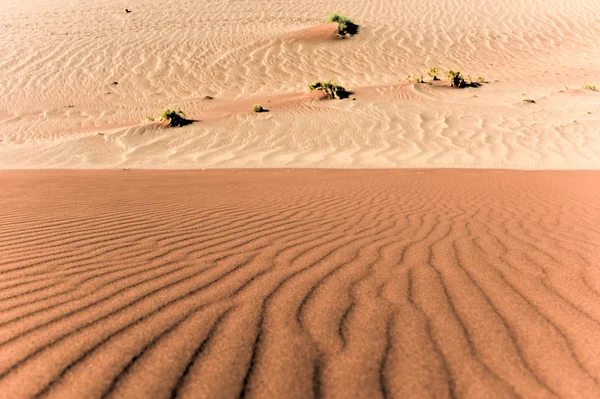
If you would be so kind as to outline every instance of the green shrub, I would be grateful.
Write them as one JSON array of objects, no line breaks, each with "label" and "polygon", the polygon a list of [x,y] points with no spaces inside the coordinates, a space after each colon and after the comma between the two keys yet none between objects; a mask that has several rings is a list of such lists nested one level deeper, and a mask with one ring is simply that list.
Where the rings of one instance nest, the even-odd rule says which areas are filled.
[{"label": "green shrub", "polygon": [[253,107],[253,111],[257,113],[267,112],[267,110],[262,107],[263,106],[259,104],[255,104]]},{"label": "green shrub", "polygon": [[484,78],[480,76],[476,78],[470,76],[464,77],[461,71],[457,71],[449,70],[446,75],[447,79],[450,83],[451,87],[459,88],[474,87],[480,87],[483,83],[487,83]]},{"label": "green shrub", "polygon": [[416,75],[409,75],[411,74],[407,75],[405,79],[407,82],[416,83],[424,83],[423,76],[424,75],[420,75],[414,74]]},{"label": "green shrub", "polygon": [[477,77],[471,77],[469,74],[465,79],[467,86],[474,87],[479,87],[481,84],[486,83],[485,79],[482,77],[481,76]]},{"label": "green shrub", "polygon": [[147,116],[143,119],[147,122],[161,121],[162,122],[168,122],[168,125],[172,127],[183,126],[192,123],[193,121],[186,118],[185,114],[180,110],[169,109],[165,109],[160,117],[156,118],[149,116]]},{"label": "green shrub", "polygon": [[455,71],[451,70],[447,72],[447,78],[450,83],[451,87],[459,88],[463,88],[467,86],[467,83],[463,76],[461,71]]},{"label": "green shrub", "polygon": [[430,78],[434,81],[441,80],[438,78],[439,72],[439,68],[434,66],[429,69],[427,73]]},{"label": "green shrub", "polygon": [[168,122],[169,126],[174,127],[179,126],[183,126],[192,122],[187,119],[185,114],[181,110],[167,109],[161,114],[160,120]]},{"label": "green shrub", "polygon": [[329,98],[335,99],[339,99],[348,98],[352,92],[346,89],[342,86],[332,81],[324,82],[318,81],[308,86],[310,91],[319,90],[324,91]]},{"label": "green shrub", "polygon": [[334,13],[327,18],[325,22],[330,23],[337,23],[338,25],[337,35],[342,38],[348,36],[352,36],[358,33],[360,27],[349,18],[336,13]]},{"label": "green shrub", "polygon": [[584,89],[586,89],[594,91],[598,91],[597,87],[593,84],[588,83],[584,83]]}]

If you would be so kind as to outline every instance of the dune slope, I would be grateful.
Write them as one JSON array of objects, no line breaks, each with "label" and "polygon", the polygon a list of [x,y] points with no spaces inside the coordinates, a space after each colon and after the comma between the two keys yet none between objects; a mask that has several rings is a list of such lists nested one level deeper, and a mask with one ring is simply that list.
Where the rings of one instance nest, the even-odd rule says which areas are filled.
[{"label": "dune slope", "polygon": [[[126,6],[119,0],[94,1],[0,0],[0,168],[115,168],[326,167],[333,168],[456,167],[554,169],[597,169],[600,165],[600,93],[582,89],[585,82],[600,86],[600,3],[596,0],[447,0],[417,5],[411,0],[334,1],[316,0],[295,1],[285,0],[188,1],[130,0]],[[441,70],[460,69],[467,75],[484,77],[489,83],[480,88],[454,91],[404,82],[405,75],[418,73],[436,64]],[[307,83],[332,79],[356,91],[356,101],[285,100],[306,93]],[[141,122],[145,116],[157,116],[165,107],[179,107],[198,123],[179,129],[159,129]],[[322,23],[331,11],[350,16],[362,27],[353,39],[335,40],[333,26]],[[258,116],[250,111],[253,103],[260,103],[272,111]]]},{"label": "dune slope", "polygon": [[600,173],[592,172],[440,171],[145,171],[0,172],[0,398],[125,397],[129,398],[266,397],[421,397],[592,398],[600,396]]}]

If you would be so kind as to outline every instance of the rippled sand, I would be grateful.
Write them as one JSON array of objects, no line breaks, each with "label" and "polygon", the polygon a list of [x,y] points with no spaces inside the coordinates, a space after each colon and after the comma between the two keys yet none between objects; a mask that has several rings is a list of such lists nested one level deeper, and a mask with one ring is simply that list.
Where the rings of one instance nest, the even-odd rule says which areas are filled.
[{"label": "rippled sand", "polygon": [[265,170],[261,171],[49,171],[0,173],[0,248],[0,398],[162,398],[175,397],[206,398],[415,397],[460,398],[596,398],[600,396],[600,172],[436,171],[303,171]]},{"label": "rippled sand", "polygon": [[[573,169],[600,167],[600,93],[582,89],[585,82],[600,84],[600,2],[593,0],[449,0],[420,4],[406,0],[342,1],[168,1],[100,1],[0,0],[0,168],[113,168],[290,167],[463,167]],[[403,82],[405,75],[421,72],[433,65],[485,78],[489,83],[480,88],[458,89]],[[306,94],[306,85],[317,79],[333,79],[355,91],[356,100],[324,101]],[[181,107],[197,123],[171,130],[141,122],[146,115],[158,115],[167,106]],[[324,18],[333,10],[351,16],[362,28],[353,39],[336,40],[331,25],[323,25]],[[257,115],[251,112],[253,103],[261,103],[272,112]]]}]

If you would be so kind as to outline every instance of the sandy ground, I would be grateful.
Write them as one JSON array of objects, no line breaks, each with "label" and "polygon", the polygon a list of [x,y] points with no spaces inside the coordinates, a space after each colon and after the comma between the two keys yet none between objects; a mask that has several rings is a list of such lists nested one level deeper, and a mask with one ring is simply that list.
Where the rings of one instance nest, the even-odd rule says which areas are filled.
[{"label": "sandy ground", "polygon": [[409,170],[346,171],[278,170],[240,171],[128,171],[17,171],[0,173],[0,398],[177,398],[427,397],[444,398],[599,398],[600,394],[600,172]]},{"label": "sandy ground", "polygon": [[[0,0],[0,168],[115,168],[302,167],[360,168],[391,167],[452,167],[550,169],[595,169],[600,167],[600,93],[582,89],[585,82],[600,86],[600,2],[596,0],[447,0],[422,4],[411,0],[333,1],[329,0],[279,1],[247,0],[226,1],[96,0]],[[489,83],[482,87],[459,90],[397,81],[436,64],[443,71],[460,68],[465,74],[484,77]],[[355,91],[356,100],[324,101],[305,95],[308,82],[332,79]],[[176,130],[142,123],[144,116],[158,115],[168,106],[179,107],[198,122]],[[362,29],[353,39],[335,40],[332,26],[323,25],[324,18],[333,11],[352,16]],[[270,112],[258,115],[249,111],[254,103],[262,103]]]}]

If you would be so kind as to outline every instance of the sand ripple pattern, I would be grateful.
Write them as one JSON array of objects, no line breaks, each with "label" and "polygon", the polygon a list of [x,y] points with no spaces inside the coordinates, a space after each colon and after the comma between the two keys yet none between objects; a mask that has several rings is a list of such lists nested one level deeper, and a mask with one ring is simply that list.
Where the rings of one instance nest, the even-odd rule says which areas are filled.
[{"label": "sand ripple pattern", "polygon": [[82,172],[0,172],[0,248],[0,398],[66,398],[328,397],[547,398],[596,398],[600,396],[600,174],[594,172],[441,171],[264,171],[146,172],[142,171]]}]

